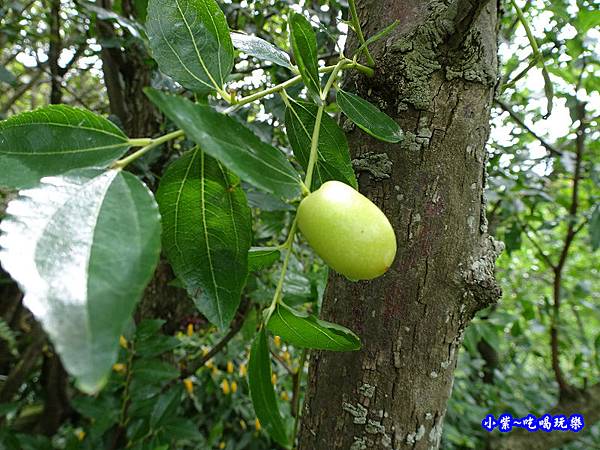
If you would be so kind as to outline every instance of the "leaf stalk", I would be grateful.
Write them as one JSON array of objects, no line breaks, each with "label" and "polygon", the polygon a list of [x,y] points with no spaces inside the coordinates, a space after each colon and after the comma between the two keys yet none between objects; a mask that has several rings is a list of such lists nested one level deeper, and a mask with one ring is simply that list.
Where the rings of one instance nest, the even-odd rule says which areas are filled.
[{"label": "leaf stalk", "polygon": [[[184,130],[177,130],[157,138],[153,139],[146,139],[150,141],[150,143],[146,145],[139,150],[126,157],[114,162],[110,169],[120,170],[147,153],[151,150],[160,145],[171,140],[175,139],[184,135]],[[134,139],[129,141],[131,142],[133,141],[138,143],[145,140],[143,139]]]}]

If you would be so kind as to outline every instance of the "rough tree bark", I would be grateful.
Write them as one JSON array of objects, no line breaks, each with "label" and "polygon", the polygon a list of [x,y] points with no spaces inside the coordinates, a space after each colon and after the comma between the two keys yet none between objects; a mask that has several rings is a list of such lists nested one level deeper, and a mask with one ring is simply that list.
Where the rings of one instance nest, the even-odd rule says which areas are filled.
[{"label": "rough tree bark", "polygon": [[[160,117],[156,109],[143,93],[143,88],[150,85],[152,67],[147,64],[148,55],[141,42],[137,42],[128,36],[127,48],[112,46],[103,46],[101,51],[104,79],[109,99],[111,113],[120,119],[125,132],[131,137],[145,137],[152,136],[159,131],[161,122]],[[109,40],[117,38],[117,34],[111,22],[102,20],[97,20],[97,32],[100,37]],[[126,0],[121,3],[124,17],[134,17],[133,0]],[[101,6],[108,10],[112,10],[112,0],[101,0]],[[122,31],[126,36],[127,31]]]},{"label": "rough tree bark", "polygon": [[[475,312],[497,301],[500,293],[494,279],[494,263],[503,246],[487,234],[484,196],[486,152],[490,113],[497,76],[497,2],[481,0],[402,0],[357,0],[360,18],[368,37],[398,18],[401,25],[373,50],[378,69],[373,79],[359,76],[345,80],[346,89],[353,90],[378,105],[402,125],[406,137],[401,144],[381,143],[354,129],[348,135],[361,190],[385,211],[396,231],[399,252],[389,273],[375,281],[354,283],[332,273],[321,311],[324,318],[350,327],[362,337],[363,349],[355,353],[316,352],[311,355],[308,386],[299,443],[300,450],[438,448],[459,347],[466,327]],[[348,46],[356,49],[356,41],[350,38]]]}]

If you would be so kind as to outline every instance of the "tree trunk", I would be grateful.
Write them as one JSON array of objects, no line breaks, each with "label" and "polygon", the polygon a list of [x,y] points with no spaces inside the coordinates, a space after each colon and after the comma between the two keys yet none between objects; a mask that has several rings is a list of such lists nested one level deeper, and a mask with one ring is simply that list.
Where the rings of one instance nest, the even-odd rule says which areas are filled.
[{"label": "tree trunk", "polygon": [[[105,84],[109,99],[111,113],[120,119],[123,128],[129,137],[151,137],[159,131],[161,122],[160,117],[156,109],[143,92],[143,88],[149,86],[153,69],[147,62],[149,56],[141,43],[129,38],[126,49],[115,46],[102,46],[101,55]],[[115,39],[118,35],[110,21],[97,20],[97,31],[99,36],[108,40]],[[126,0],[121,3],[125,14],[133,14],[132,0]],[[102,0],[101,6],[108,10],[112,9],[112,0]]]},{"label": "tree trunk", "polygon": [[[332,272],[322,310],[323,318],[350,327],[362,337],[363,349],[354,353],[312,352],[305,406],[299,440],[300,450],[438,448],[458,354],[465,328],[475,312],[497,301],[501,293],[494,280],[494,262],[503,246],[487,234],[484,193],[486,153],[485,146],[489,132],[489,120],[497,74],[497,4],[486,1],[358,0],[359,15],[367,37],[399,18],[400,24],[392,35],[377,43],[373,53],[378,65],[373,79],[358,75],[345,81],[346,89],[355,91],[383,109],[401,125],[406,135],[401,145],[378,142],[355,128],[348,136],[361,191],[382,208],[395,228],[399,251],[393,266],[385,276],[370,282],[351,282]],[[347,46],[356,48],[356,40],[350,39]]]},{"label": "tree trunk", "polygon": [[48,15],[48,22],[50,31],[49,36],[48,64],[50,69],[51,81],[50,104],[58,104],[62,103],[62,75],[59,64],[59,61],[62,49],[62,39],[60,34],[61,24],[60,16],[61,6],[60,0],[51,0],[50,5],[50,9]]}]

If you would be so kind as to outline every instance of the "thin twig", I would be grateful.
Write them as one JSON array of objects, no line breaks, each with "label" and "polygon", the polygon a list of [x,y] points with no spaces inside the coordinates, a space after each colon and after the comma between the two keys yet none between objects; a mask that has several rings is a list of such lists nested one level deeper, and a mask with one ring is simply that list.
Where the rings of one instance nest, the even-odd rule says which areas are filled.
[{"label": "thin twig", "polygon": [[536,139],[547,149],[549,153],[555,156],[563,156],[563,153],[550,144],[543,138],[534,131],[513,111],[511,107],[500,100],[496,99],[495,102],[500,108],[509,113],[511,117],[517,124],[523,128]]},{"label": "thin twig", "polygon": [[274,351],[271,348],[270,351],[271,354],[280,364],[288,373],[290,375],[293,377],[295,374],[294,372],[289,366],[283,358]]},{"label": "thin twig", "polygon": [[185,378],[193,374],[202,367],[213,357],[218,354],[241,329],[244,323],[251,306],[250,300],[244,299],[238,310],[238,315],[232,324],[231,324],[229,332],[202,357],[195,361],[191,361],[181,375],[181,378]]},{"label": "thin twig", "polygon": [[308,354],[308,349],[303,349],[301,355],[298,368],[293,378],[292,414],[294,417],[294,425],[292,439],[292,445],[294,445],[297,436],[300,420],[301,415],[300,398],[300,394],[305,362]]},{"label": "thin twig", "polygon": [[537,250],[540,256],[549,267],[550,268],[554,270],[556,267],[547,254],[543,251],[542,247],[538,244],[536,240],[531,237],[528,231],[527,226],[522,225],[521,223],[521,227],[526,237],[527,237]]},{"label": "thin twig", "polygon": [[585,102],[578,102],[576,106],[577,115],[579,122],[576,140],[576,159],[572,182],[572,189],[571,202],[568,213],[568,224],[563,246],[558,262],[554,270],[553,297],[553,312],[552,323],[550,331],[550,341],[552,366],[556,380],[559,386],[559,395],[561,399],[569,396],[573,393],[574,389],[565,378],[560,365],[559,356],[559,328],[562,282],[562,273],[567,260],[570,248],[576,234],[576,230],[581,229],[581,225],[576,229],[575,220],[579,205],[579,185],[581,178],[581,173],[586,134],[585,106]]}]

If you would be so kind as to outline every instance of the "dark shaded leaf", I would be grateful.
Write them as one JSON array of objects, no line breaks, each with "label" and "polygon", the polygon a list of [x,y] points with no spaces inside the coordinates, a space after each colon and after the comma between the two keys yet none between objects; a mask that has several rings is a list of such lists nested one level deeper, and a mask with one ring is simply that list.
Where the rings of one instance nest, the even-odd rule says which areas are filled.
[{"label": "dark shaded leaf", "polygon": [[339,351],[348,351],[359,350],[361,347],[360,338],[350,330],[340,325],[320,320],[314,316],[293,309],[284,304],[279,304],[270,319],[267,326],[272,333],[279,336],[285,341],[290,343],[297,347],[304,348]]},{"label": "dark shaded leaf", "polygon": [[161,394],[155,404],[150,417],[150,427],[155,429],[162,425],[168,419],[173,416],[179,404],[180,404],[183,391],[181,384],[179,384],[168,389],[165,393]]},{"label": "dark shaded leaf", "polygon": [[216,160],[196,148],[171,164],[162,178],[157,194],[164,227],[162,238],[164,250],[177,276],[184,284],[199,310],[213,323],[222,328],[226,327],[234,316],[241,298],[241,292],[245,284],[248,272],[248,252],[251,241],[251,216],[244,192],[239,185],[239,180]]},{"label": "dark shaded leaf", "polygon": [[589,222],[589,232],[591,241],[592,251],[594,251],[600,248],[600,204],[597,204],[593,212]]},{"label": "dark shaded leaf", "polygon": [[318,60],[316,36],[314,31],[308,20],[303,15],[296,13],[292,13],[289,19],[290,42],[294,57],[300,73],[305,84],[311,96],[315,102],[320,104],[320,91],[321,89],[318,68]]},{"label": "dark shaded leaf", "polygon": [[276,442],[285,447],[289,447],[289,440],[287,436],[284,423],[279,411],[276,395],[271,380],[272,373],[271,368],[271,364],[266,332],[263,327],[256,337],[252,345],[250,356],[248,371],[248,380],[250,392],[256,415],[269,434]]},{"label": "dark shaded leaf", "polygon": [[376,106],[356,95],[338,89],[336,100],[338,105],[345,115],[358,126],[367,133],[376,138],[383,141],[394,143],[402,141],[404,136],[403,132],[398,124],[386,114],[379,110]]},{"label": "dark shaded leaf", "polygon": [[0,64],[0,82],[3,82],[9,85],[13,86],[15,85],[17,80],[13,73],[6,68],[5,66]]}]

